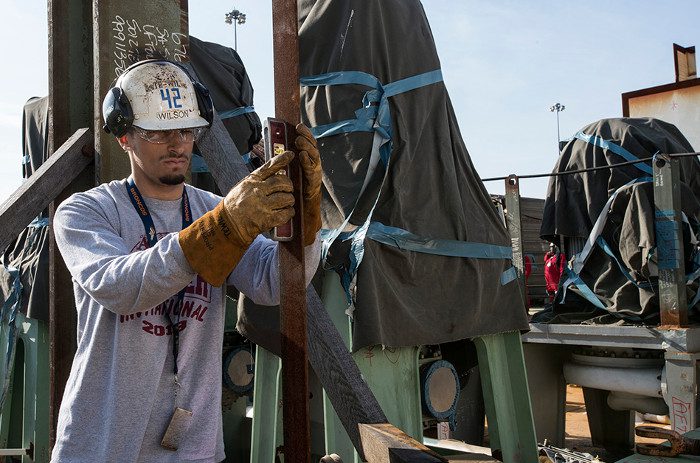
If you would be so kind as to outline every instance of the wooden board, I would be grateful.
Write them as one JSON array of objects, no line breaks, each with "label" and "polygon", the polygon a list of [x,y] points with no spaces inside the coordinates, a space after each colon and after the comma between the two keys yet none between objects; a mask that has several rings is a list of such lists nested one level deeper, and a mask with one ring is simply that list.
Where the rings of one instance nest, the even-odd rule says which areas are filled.
[{"label": "wooden board", "polygon": [[88,165],[93,162],[92,149],[93,138],[90,129],[84,128],[79,130],[72,136],[53,155],[0,206],[0,249],[5,249],[32,220],[40,214],[83,170]]},{"label": "wooden board", "polygon": [[360,424],[359,426],[362,443],[365,453],[365,460],[371,463],[443,463],[448,462],[445,458],[435,453],[393,426],[386,424]]}]

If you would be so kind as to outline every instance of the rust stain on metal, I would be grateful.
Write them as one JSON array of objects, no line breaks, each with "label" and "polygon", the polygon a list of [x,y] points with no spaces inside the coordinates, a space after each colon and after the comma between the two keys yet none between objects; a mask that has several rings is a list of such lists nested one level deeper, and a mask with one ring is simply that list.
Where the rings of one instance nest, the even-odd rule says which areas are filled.
[{"label": "rust stain on metal", "polygon": [[273,0],[272,4],[273,12],[273,35],[275,94],[275,115],[295,125],[300,121],[299,105],[300,101],[299,84],[299,76],[298,27],[298,18],[296,1],[284,0]]},{"label": "rust stain on metal", "polygon": [[664,457],[674,457],[681,454],[692,455],[700,455],[700,440],[686,437],[673,430],[652,426],[637,426],[635,429],[635,435],[642,437],[667,439],[670,446],[646,443],[637,444],[635,448],[637,453],[644,455]]}]

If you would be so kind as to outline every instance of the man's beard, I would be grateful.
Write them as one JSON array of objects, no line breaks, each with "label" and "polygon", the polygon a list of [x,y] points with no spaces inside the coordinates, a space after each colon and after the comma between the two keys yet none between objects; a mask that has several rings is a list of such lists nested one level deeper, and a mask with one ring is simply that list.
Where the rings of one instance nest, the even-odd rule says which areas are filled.
[{"label": "man's beard", "polygon": [[[175,186],[179,185],[185,182],[185,176],[182,174],[168,174],[158,178],[160,182],[166,185]],[[176,159],[181,157],[170,152],[170,154],[160,159],[162,160],[171,158]]]},{"label": "man's beard", "polygon": [[185,182],[185,176],[181,174],[177,175],[168,175],[160,177],[159,180],[162,184],[174,186],[179,185]]}]

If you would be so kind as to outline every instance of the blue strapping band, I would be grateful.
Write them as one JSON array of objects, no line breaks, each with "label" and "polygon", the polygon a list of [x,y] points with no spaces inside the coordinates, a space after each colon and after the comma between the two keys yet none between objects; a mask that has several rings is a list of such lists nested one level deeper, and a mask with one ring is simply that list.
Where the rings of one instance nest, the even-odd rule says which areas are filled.
[{"label": "blue strapping band", "polygon": [[686,275],[686,282],[689,283],[693,282],[694,281],[699,277],[700,277],[700,268],[697,268],[694,272],[690,272],[692,273]]},{"label": "blue strapping band", "polygon": [[657,249],[665,249],[664,253],[658,252],[657,263],[659,269],[669,270],[678,268],[680,267],[681,253],[680,244],[677,240],[676,235],[678,228],[677,222],[669,219],[673,217],[673,211],[665,211],[661,210],[655,212],[655,225]]},{"label": "blue strapping band", "polygon": [[366,236],[375,241],[401,249],[435,255],[482,259],[512,259],[512,248],[508,247],[489,244],[441,239],[423,238],[402,229],[385,225],[379,222],[371,222]]},{"label": "blue strapping band", "polygon": [[699,289],[692,301],[689,303],[688,308],[691,308],[695,306],[700,300],[700,289]]},{"label": "blue strapping band", "polygon": [[500,282],[502,286],[503,286],[511,282],[516,280],[518,278],[518,274],[516,269],[515,267],[511,267],[505,271],[501,274]]},{"label": "blue strapping band", "polygon": [[582,250],[576,255],[572,264],[572,270],[576,273],[580,273],[581,270],[596,243],[597,238],[602,232],[613,202],[617,195],[626,188],[636,184],[651,182],[654,180],[650,177],[641,177],[632,180],[619,187],[609,198],[598,216]]},{"label": "blue strapping band", "polygon": [[653,286],[649,283],[644,283],[646,282],[639,283],[634,279],[626,268],[622,264],[618,259],[606,241],[602,236],[599,236],[596,241],[601,248],[617,265],[619,269],[627,279],[631,282],[637,287],[643,289],[647,289]]},{"label": "blue strapping band", "polygon": [[321,138],[344,133],[359,132],[370,132],[374,131],[374,121],[371,119],[351,119],[339,122],[316,126],[310,129],[315,138]]},{"label": "blue strapping band", "polygon": [[[610,141],[594,135],[589,135],[582,132],[579,132],[574,135],[574,138],[578,139],[612,152],[622,157],[626,160],[631,162],[634,161],[639,161],[639,158],[624,148]],[[653,175],[653,168],[641,161],[633,165],[646,174]]]},{"label": "blue strapping band", "polygon": [[667,218],[671,218],[675,217],[675,212],[672,210],[659,210],[655,211],[655,217],[660,218],[664,217]]},{"label": "blue strapping band", "polygon": [[431,85],[443,81],[443,77],[440,69],[435,70],[409,77],[384,85],[384,97],[391,97],[401,93],[407,92],[421,87]]},{"label": "blue strapping band", "polygon": [[356,84],[373,88],[363,96],[362,107],[355,111],[355,118],[310,128],[315,138],[320,138],[344,133],[377,131],[387,140],[391,141],[391,118],[387,98],[444,80],[440,69],[406,78],[384,85],[376,77],[362,71],[342,71],[301,78],[300,83],[304,86],[326,86]]},{"label": "blue strapping band", "polygon": [[[575,256],[571,266],[567,265],[565,271],[567,278],[562,285],[563,291],[561,300],[565,302],[566,296],[566,288],[571,284],[575,284],[579,289],[584,297],[599,308],[605,308],[595,294],[583,281],[579,275],[594,245],[600,246],[616,263],[625,276],[636,285],[638,285],[616,258],[606,242],[601,236],[607,216],[613,201],[618,194],[626,188],[636,184],[651,182],[653,181],[652,177],[640,177],[629,181],[617,189],[608,199],[594,225],[584,247],[580,253]],[[583,135],[580,131],[579,134]]]},{"label": "blue strapping band", "polygon": [[208,166],[206,162],[203,157],[197,153],[193,153],[191,160],[191,171],[194,173],[204,173],[209,172]]},{"label": "blue strapping band", "polygon": [[49,224],[49,219],[46,217],[37,216],[28,226],[29,227],[38,228],[47,227]]},{"label": "blue strapping band", "polygon": [[567,279],[565,283],[564,290],[571,284],[575,285],[582,295],[590,302],[595,306],[603,310],[607,310],[605,306],[595,294],[582,279],[567,266],[564,269],[565,274],[567,275]]},{"label": "blue strapping band", "polygon": [[224,111],[219,114],[220,119],[224,120],[242,115],[247,113],[251,113],[255,111],[254,106],[249,106],[245,107],[241,107],[229,110]]},{"label": "blue strapping band", "polygon": [[[375,76],[361,71],[341,71],[300,78],[301,86],[361,85],[371,88],[363,96],[361,107],[355,111],[355,118],[323,125],[312,127],[311,132],[317,139],[340,134],[356,132],[375,132],[375,142],[379,136],[379,142],[374,144],[370,159],[380,159],[386,168],[385,181],[393,147],[392,138],[392,122],[388,98],[406,92],[443,81],[441,70],[438,69],[421,74],[409,77],[384,85]],[[364,239],[369,230],[371,218],[379,198],[379,193],[364,223],[350,233],[340,233],[347,225],[360,199],[355,200],[355,205],[340,226],[333,230],[321,230],[321,237],[323,241],[322,256],[324,260],[332,243],[342,235],[342,240],[352,240],[350,251],[350,267],[341,276],[341,282],[345,290],[348,303],[351,304],[350,286],[364,255]],[[418,252],[426,252],[424,247]]]},{"label": "blue strapping band", "polygon": [[[696,250],[692,260],[694,271],[687,275],[686,278],[687,283],[685,284],[690,284],[696,280],[700,275],[700,253]],[[694,307],[700,300],[700,287],[698,287],[695,295],[691,302],[689,303],[688,308]]]},{"label": "blue strapping band", "polygon": [[688,284],[696,280],[700,275],[700,252],[695,251],[692,261],[692,265],[693,271],[686,275],[686,280]]},{"label": "blue strapping band", "polygon": [[368,87],[372,87],[377,89],[381,88],[381,83],[375,76],[361,71],[337,71],[313,76],[303,77],[299,79],[302,86],[328,86],[354,84],[363,85]]}]

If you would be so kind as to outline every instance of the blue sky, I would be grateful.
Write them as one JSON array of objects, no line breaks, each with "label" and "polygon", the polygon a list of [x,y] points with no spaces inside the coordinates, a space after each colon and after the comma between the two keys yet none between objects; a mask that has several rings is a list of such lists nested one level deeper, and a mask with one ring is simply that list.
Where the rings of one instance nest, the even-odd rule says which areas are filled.
[{"label": "blue sky", "polygon": [[[672,45],[700,46],[700,3],[696,0],[592,0],[586,1],[424,0],[423,4],[434,35],[446,85],[450,94],[465,142],[477,170],[482,178],[551,171],[557,156],[557,130],[555,114],[547,108],[559,101],[567,107],[560,115],[560,129],[563,140],[583,126],[602,118],[621,116],[621,93],[673,82],[674,72]],[[5,200],[21,183],[21,117],[23,104],[30,96],[43,96],[48,92],[47,66],[46,2],[5,0],[0,25],[0,45],[5,65],[0,77],[0,202]],[[233,46],[233,26],[224,23],[224,14],[235,7],[247,14],[247,23],[238,27],[238,50],[246,65],[255,89],[255,107],[262,118],[273,114],[271,22],[270,2],[247,0],[232,2],[192,0],[190,4],[190,33],[202,39]],[[525,196],[545,197],[546,179],[522,181],[521,192]],[[485,184],[492,193],[503,193],[502,182]]]}]

